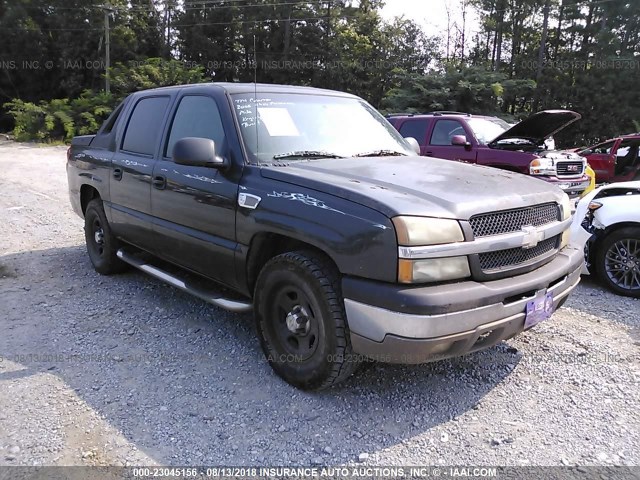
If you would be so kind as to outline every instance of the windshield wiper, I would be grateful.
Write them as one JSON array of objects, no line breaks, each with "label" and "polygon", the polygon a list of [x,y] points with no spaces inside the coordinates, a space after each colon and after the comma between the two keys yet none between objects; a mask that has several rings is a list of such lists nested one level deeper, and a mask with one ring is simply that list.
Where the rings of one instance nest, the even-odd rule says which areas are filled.
[{"label": "windshield wiper", "polygon": [[307,157],[320,158],[343,158],[345,157],[329,152],[325,151],[305,150],[301,150],[280,154],[274,155],[272,159],[278,159],[301,158]]},{"label": "windshield wiper", "polygon": [[356,157],[371,157],[392,156],[406,156],[408,154],[392,150],[382,150],[376,150],[368,152],[361,153],[353,156]]}]

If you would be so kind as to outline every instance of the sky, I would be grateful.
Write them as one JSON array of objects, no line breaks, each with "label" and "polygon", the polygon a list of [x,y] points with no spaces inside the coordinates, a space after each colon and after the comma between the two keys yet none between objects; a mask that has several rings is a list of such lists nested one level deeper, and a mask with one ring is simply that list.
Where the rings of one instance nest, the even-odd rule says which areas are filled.
[{"label": "sky", "polygon": [[[435,35],[439,36],[446,33],[447,20],[446,5],[449,4],[452,17],[452,21],[457,21],[461,26],[460,4],[460,0],[386,0],[386,4],[382,11],[383,17],[389,19],[395,16],[404,15],[406,17],[414,20],[423,27],[428,35]],[[467,32],[468,34],[476,30],[477,24],[477,17],[474,11],[469,7],[467,11]],[[467,38],[471,38],[470,34]]]}]

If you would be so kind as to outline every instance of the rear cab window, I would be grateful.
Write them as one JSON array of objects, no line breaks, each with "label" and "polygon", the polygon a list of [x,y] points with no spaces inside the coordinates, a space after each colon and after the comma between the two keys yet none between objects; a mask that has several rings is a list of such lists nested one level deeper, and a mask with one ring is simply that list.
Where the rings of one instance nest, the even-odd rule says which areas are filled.
[{"label": "rear cab window", "polygon": [[91,147],[106,149],[110,151],[115,151],[116,147],[115,133],[116,133],[114,129],[120,118],[122,118],[122,114],[126,102],[121,102],[104,121],[91,143]]},{"label": "rear cab window", "polygon": [[103,135],[107,135],[111,133],[123,110],[124,102],[116,108],[104,122],[103,125],[98,134]]}]

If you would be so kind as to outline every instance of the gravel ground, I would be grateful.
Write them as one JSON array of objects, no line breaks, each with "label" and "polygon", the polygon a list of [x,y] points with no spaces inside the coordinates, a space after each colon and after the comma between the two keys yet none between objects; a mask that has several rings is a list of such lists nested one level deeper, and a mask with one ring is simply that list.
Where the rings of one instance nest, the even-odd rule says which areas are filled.
[{"label": "gravel ground", "polygon": [[416,465],[640,465],[640,301],[612,295],[587,278],[552,320],[517,338],[489,350],[462,358],[419,366],[369,365],[339,387],[319,393],[302,393],[274,376],[263,357],[253,331],[252,316],[227,313],[134,271],[106,278],[94,273],[83,245],[82,220],[72,213],[67,196],[64,147],[40,147],[4,142],[0,144],[0,384],[0,465],[301,465],[324,464]]}]

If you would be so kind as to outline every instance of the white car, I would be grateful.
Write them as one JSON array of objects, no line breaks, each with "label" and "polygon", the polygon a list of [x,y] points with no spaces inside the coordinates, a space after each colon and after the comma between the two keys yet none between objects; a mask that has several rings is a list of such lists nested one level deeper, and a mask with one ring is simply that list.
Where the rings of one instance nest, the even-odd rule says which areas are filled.
[{"label": "white car", "polygon": [[640,181],[608,184],[591,192],[578,202],[571,230],[571,243],[585,249],[585,262],[583,273],[595,273],[609,289],[621,295],[640,298]]}]

